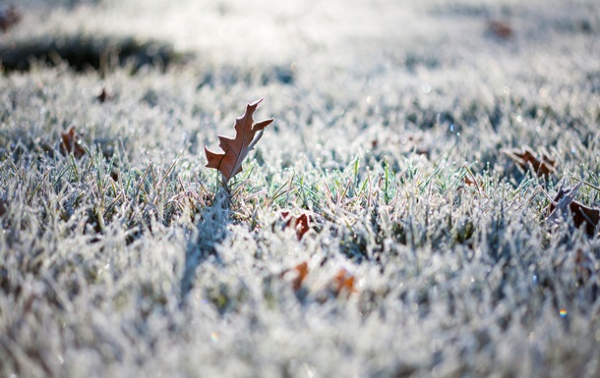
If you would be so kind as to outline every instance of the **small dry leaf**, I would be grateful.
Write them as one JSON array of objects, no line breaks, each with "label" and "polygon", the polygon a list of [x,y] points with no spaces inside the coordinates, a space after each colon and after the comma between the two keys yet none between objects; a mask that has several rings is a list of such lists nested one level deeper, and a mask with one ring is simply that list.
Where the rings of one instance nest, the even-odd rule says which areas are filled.
[{"label": "small dry leaf", "polygon": [[60,151],[63,155],[67,155],[72,152],[75,158],[81,158],[85,154],[85,150],[82,146],[80,138],[76,132],[73,126],[66,131],[61,132],[61,138]]},{"label": "small dry leaf", "polygon": [[426,157],[428,159],[430,159],[431,152],[429,149],[425,148],[418,148],[414,150],[417,155],[422,155]]},{"label": "small dry leaf", "polygon": [[335,297],[339,297],[341,293],[346,293],[346,297],[348,297],[353,293],[357,292],[354,285],[355,277],[346,270],[342,268],[338,272],[334,277],[331,284],[330,288]]},{"label": "small dry leaf", "polygon": [[485,190],[485,185],[483,181],[484,180],[478,180],[474,178],[468,176],[464,176],[463,180],[466,186],[474,186],[482,190]]},{"label": "small dry leaf", "polygon": [[8,211],[8,203],[6,200],[2,199],[0,199],[0,217],[7,213]]},{"label": "small dry leaf", "polygon": [[383,137],[377,136],[370,140],[370,150],[376,150],[387,147],[399,148],[401,153],[408,153],[413,152],[419,155],[424,155],[428,158],[431,153],[430,148],[425,145],[423,135],[406,135],[402,134],[402,136],[398,135],[390,135]]},{"label": "small dry leaf", "polygon": [[576,252],[574,257],[574,261],[578,275],[583,283],[587,282],[590,278],[595,272],[596,268],[594,265],[594,262],[588,253],[584,252],[582,248],[578,248]]},{"label": "small dry leaf", "polygon": [[222,174],[226,183],[234,176],[242,171],[242,164],[245,158],[262,136],[264,129],[274,121],[270,119],[254,124],[253,115],[262,99],[252,103],[247,105],[245,114],[241,117],[237,118],[234,126],[236,134],[233,139],[222,136],[219,136],[220,146],[224,153],[220,154],[212,152],[205,147],[205,152],[208,162],[205,167],[218,169]]},{"label": "small dry leaf", "polygon": [[512,37],[514,33],[512,28],[506,21],[494,20],[490,20],[487,24],[487,30],[493,35],[501,39],[508,39]]},{"label": "small dry leaf", "polygon": [[113,99],[114,96],[108,93],[109,92],[104,88],[103,87],[99,95],[96,97],[97,99],[100,103],[104,103]]},{"label": "small dry leaf", "polygon": [[588,207],[574,200],[575,196],[581,185],[581,182],[574,187],[565,189],[560,188],[549,207],[548,212],[550,213],[547,219],[547,223],[555,223],[559,218],[560,213],[564,216],[568,213],[567,209],[569,209],[573,220],[573,224],[578,228],[585,224],[586,233],[590,236],[594,236],[596,232],[596,228],[600,220],[600,210]]},{"label": "small dry leaf", "polygon": [[295,216],[290,213],[292,212],[286,211],[282,211],[281,215],[285,223],[284,224],[283,228],[292,227],[296,230],[297,239],[301,240],[304,235],[309,231],[310,227],[310,219],[307,213],[303,213],[299,216]]},{"label": "small dry leaf", "polygon": [[5,32],[15,25],[20,22],[22,15],[14,5],[10,5],[10,6],[0,10],[0,31]]},{"label": "small dry leaf", "polygon": [[503,153],[520,166],[523,170],[529,169],[533,171],[538,177],[547,176],[554,173],[555,171],[556,160],[550,156],[547,152],[543,151],[538,157],[533,150],[529,146],[525,146],[521,149],[516,148],[512,149],[502,149],[501,152]]},{"label": "small dry leaf", "polygon": [[281,273],[280,277],[286,277],[289,275],[293,274],[293,278],[291,280],[294,291],[299,291],[301,288],[304,280],[308,274],[309,271],[307,262],[302,262],[291,269],[287,269]]}]

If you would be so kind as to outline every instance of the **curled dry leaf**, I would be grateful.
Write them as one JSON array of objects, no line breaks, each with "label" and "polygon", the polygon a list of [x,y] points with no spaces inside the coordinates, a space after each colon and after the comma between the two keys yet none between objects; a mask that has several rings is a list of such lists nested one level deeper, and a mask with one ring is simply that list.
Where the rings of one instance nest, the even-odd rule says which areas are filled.
[{"label": "curled dry leaf", "polygon": [[205,147],[205,152],[208,162],[205,167],[218,169],[222,174],[226,183],[234,176],[242,171],[242,163],[245,158],[262,136],[264,129],[274,121],[270,119],[254,124],[253,115],[262,99],[252,103],[247,105],[245,114],[241,117],[237,118],[234,126],[236,134],[233,139],[222,136],[218,137],[220,142],[219,145],[224,152],[220,154],[212,152]]},{"label": "curled dry leaf", "polygon": [[304,280],[308,274],[309,270],[307,262],[302,262],[291,269],[287,269],[283,272],[282,272],[280,276],[286,278],[290,276],[292,284],[294,291],[299,291],[302,286]]},{"label": "curled dry leaf", "polygon": [[0,9],[0,31],[5,32],[15,25],[20,22],[22,15],[14,5],[11,5],[5,8]]},{"label": "curled dry leaf", "polygon": [[573,224],[578,228],[584,225],[586,233],[590,236],[594,236],[596,232],[596,228],[600,220],[600,210],[588,207],[574,200],[575,197],[582,183],[578,183],[575,187],[566,189],[560,188],[553,200],[548,209],[549,214],[546,220],[549,223],[556,223],[558,220],[560,215],[566,216],[570,212],[573,220]]},{"label": "curled dry leaf", "polygon": [[516,163],[524,170],[529,169],[536,173],[539,177],[543,176],[547,176],[555,172],[556,160],[549,155],[546,151],[542,151],[538,156],[529,146],[525,146],[521,149],[516,148],[512,149],[503,149],[500,151]]},{"label": "curled dry leaf", "polygon": [[292,215],[290,211],[282,211],[281,215],[285,223],[283,227],[284,229],[291,226],[296,230],[297,239],[301,240],[304,235],[309,231],[310,227],[310,219],[307,213],[303,212],[301,215],[297,216]]},{"label": "curled dry leaf", "polygon": [[67,155],[72,152],[75,158],[81,158],[85,154],[85,150],[82,146],[80,138],[76,132],[73,126],[66,131],[61,132],[61,138],[60,151],[63,155]]}]

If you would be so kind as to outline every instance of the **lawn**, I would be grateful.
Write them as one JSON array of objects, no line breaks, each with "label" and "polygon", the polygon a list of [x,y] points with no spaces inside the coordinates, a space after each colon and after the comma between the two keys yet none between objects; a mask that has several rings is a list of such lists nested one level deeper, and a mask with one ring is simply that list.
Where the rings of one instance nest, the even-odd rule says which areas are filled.
[{"label": "lawn", "polygon": [[[0,30],[0,271],[0,377],[596,377],[600,375],[600,227],[595,217],[600,201],[600,9],[594,0],[562,1],[386,0],[276,1],[23,0],[15,3],[21,20]],[[246,160],[242,171],[225,185],[218,170],[207,168],[204,148],[219,152],[218,135],[235,136],[233,125],[249,103],[263,98],[254,120],[275,119]],[[0,10],[7,11],[9,2],[0,0]],[[529,148],[534,157],[517,157]],[[557,192],[574,189],[560,199]]]}]

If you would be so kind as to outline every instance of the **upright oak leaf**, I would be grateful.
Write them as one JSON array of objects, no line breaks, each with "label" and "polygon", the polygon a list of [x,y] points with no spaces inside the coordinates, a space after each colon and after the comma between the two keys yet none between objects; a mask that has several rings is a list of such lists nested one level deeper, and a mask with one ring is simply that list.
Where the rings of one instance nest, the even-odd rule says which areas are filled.
[{"label": "upright oak leaf", "polygon": [[222,173],[226,183],[234,176],[242,171],[242,163],[245,158],[262,136],[264,129],[274,121],[270,119],[254,124],[253,115],[262,99],[252,103],[247,105],[245,114],[241,117],[237,118],[234,126],[236,133],[234,140],[223,136],[219,136],[220,146],[224,153],[221,154],[210,151],[205,147],[205,152],[208,162],[205,167],[217,169]]}]

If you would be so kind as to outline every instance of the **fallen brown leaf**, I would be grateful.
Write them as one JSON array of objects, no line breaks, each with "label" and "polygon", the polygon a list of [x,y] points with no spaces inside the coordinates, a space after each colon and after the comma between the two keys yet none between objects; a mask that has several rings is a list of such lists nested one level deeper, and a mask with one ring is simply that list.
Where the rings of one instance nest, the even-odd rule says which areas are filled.
[{"label": "fallen brown leaf", "polygon": [[582,283],[586,283],[595,272],[596,268],[592,259],[582,248],[578,248],[576,252],[574,257],[574,261],[578,276]]},{"label": "fallen brown leaf", "polygon": [[331,284],[330,288],[334,296],[337,297],[343,292],[347,294],[345,295],[348,297],[353,293],[357,292],[354,285],[355,277],[348,272],[347,270],[342,268],[338,272],[334,277]]},{"label": "fallen brown leaf", "polygon": [[547,152],[543,151],[538,157],[533,150],[529,146],[525,146],[520,149],[516,148],[512,149],[502,149],[501,152],[503,153],[525,170],[527,169],[531,170],[539,176],[547,176],[554,173],[555,171],[556,160],[550,156]]},{"label": "fallen brown leaf", "polygon": [[63,155],[67,155],[72,152],[75,158],[81,158],[85,154],[85,150],[82,146],[80,138],[76,132],[73,126],[66,131],[61,132],[61,138],[60,151]]},{"label": "fallen brown leaf", "polygon": [[205,146],[205,152],[208,162],[205,167],[218,169],[222,174],[226,183],[234,176],[242,171],[242,162],[260,139],[265,128],[274,121],[270,119],[254,124],[253,115],[262,99],[252,103],[247,105],[245,114],[241,117],[237,118],[234,126],[236,133],[235,138],[231,139],[223,136],[219,136],[220,143],[219,145],[224,152],[223,155],[209,151]]},{"label": "fallen brown leaf", "polygon": [[2,199],[0,199],[0,217],[7,213],[8,211],[8,203],[6,200]]},{"label": "fallen brown leaf", "polygon": [[309,217],[307,213],[303,213],[299,216],[295,216],[290,213],[292,212],[286,211],[282,211],[281,215],[285,223],[283,227],[284,229],[290,226],[296,230],[297,239],[301,240],[304,235],[309,231],[310,227],[310,221]]},{"label": "fallen brown leaf", "polygon": [[552,201],[548,209],[549,215],[547,218],[547,223],[555,223],[559,218],[560,213],[564,216],[570,211],[573,220],[573,224],[578,228],[585,224],[585,232],[590,236],[594,236],[596,232],[596,228],[600,220],[600,210],[588,207],[574,200],[575,196],[581,185],[581,182],[574,187],[565,189],[560,188],[558,192]]},{"label": "fallen brown leaf", "polygon": [[286,277],[291,274],[293,274],[293,278],[291,278],[292,286],[295,291],[299,291],[301,287],[304,280],[308,274],[309,271],[307,262],[302,262],[291,269],[287,269],[281,273],[280,277]]},{"label": "fallen brown leaf", "polygon": [[22,15],[14,5],[11,5],[3,9],[0,9],[0,31],[5,32],[15,25],[20,22]]},{"label": "fallen brown leaf", "polygon": [[508,39],[512,37],[514,33],[512,28],[506,21],[494,20],[490,20],[487,24],[487,30],[492,34],[497,37],[501,39]]},{"label": "fallen brown leaf", "polygon": [[104,103],[113,99],[114,96],[110,94],[109,93],[106,89],[107,88],[102,88],[102,89],[99,95],[96,97],[97,99],[100,103]]},{"label": "fallen brown leaf", "polygon": [[473,177],[474,178],[468,177],[470,176],[465,176],[463,179],[465,185],[470,186],[474,186],[481,190],[485,190],[485,183],[482,181],[484,180],[478,180]]}]

